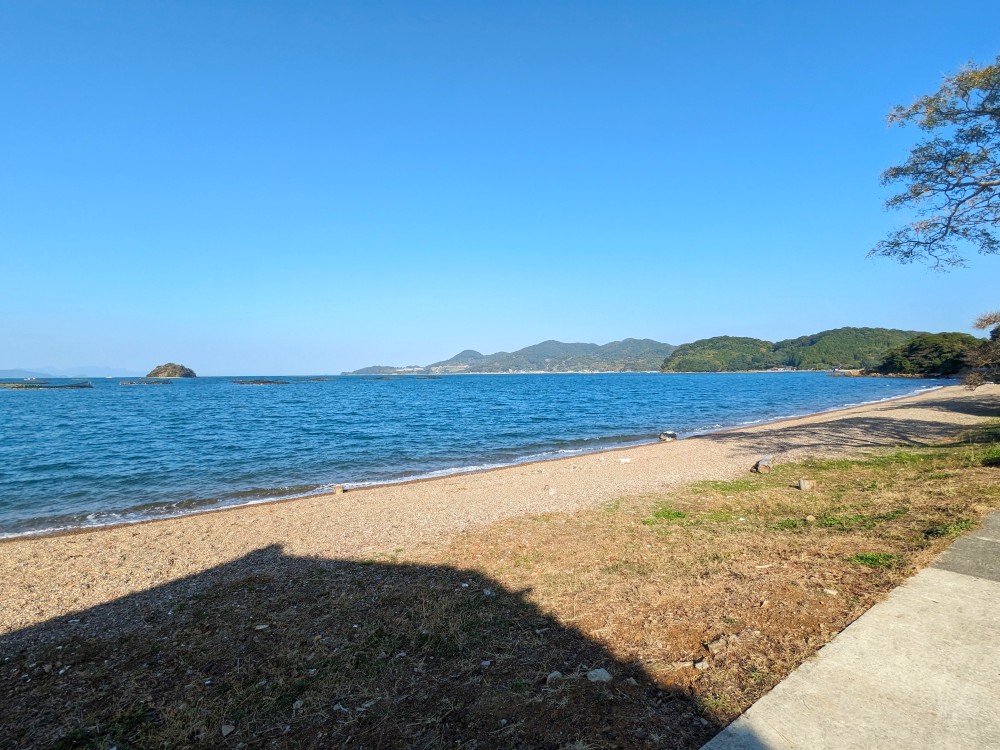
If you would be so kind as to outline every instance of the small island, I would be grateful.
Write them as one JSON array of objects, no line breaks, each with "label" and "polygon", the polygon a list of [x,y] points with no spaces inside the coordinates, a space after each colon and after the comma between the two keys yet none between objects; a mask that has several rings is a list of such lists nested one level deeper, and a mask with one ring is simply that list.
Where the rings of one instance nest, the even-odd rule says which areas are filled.
[{"label": "small island", "polygon": [[147,374],[146,378],[195,378],[197,373],[185,366],[173,363],[167,363],[156,367]]}]

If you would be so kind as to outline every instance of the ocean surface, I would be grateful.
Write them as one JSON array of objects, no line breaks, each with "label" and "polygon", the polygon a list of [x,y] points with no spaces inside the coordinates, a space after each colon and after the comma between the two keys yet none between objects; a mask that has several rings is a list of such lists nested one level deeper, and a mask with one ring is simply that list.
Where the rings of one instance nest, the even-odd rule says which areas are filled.
[{"label": "ocean surface", "polygon": [[469,471],[653,441],[666,429],[684,436],[902,396],[942,384],[934,381],[833,377],[827,374],[789,372],[732,374],[569,374],[367,378],[349,375],[319,380],[288,377],[285,385],[238,385],[230,377],[175,380],[168,385],[122,386],[120,378],[93,380],[91,390],[0,390],[0,538],[158,517],[324,492],[341,483],[349,487]]}]

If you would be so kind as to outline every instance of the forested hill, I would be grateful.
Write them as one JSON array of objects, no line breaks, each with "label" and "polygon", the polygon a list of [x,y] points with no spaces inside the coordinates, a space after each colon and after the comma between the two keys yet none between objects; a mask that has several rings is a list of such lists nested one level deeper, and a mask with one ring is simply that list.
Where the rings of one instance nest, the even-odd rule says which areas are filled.
[{"label": "forested hill", "polygon": [[822,369],[840,368],[847,369],[869,369],[877,367],[888,350],[904,345],[922,332],[893,329],[844,327],[797,338],[774,342],[759,339],[723,336],[700,340],[680,346],[665,360],[661,369],[665,371],[688,372],[708,372],[754,370],[777,368]]},{"label": "forested hill", "polygon": [[605,372],[658,371],[675,346],[647,339],[626,339],[603,345],[588,343],[567,343],[550,340],[512,352],[501,352],[485,355],[473,350],[466,350],[449,359],[422,367],[388,367],[384,366],[365,368],[344,374],[475,373],[543,372]]}]

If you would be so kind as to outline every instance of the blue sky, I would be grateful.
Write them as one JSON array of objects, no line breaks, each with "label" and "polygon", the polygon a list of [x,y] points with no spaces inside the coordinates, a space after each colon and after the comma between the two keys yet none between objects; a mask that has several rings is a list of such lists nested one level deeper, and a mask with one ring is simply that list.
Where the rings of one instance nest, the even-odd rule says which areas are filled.
[{"label": "blue sky", "polygon": [[548,338],[602,343],[631,336],[680,343],[721,333],[779,339],[849,324],[964,331],[977,314],[996,308],[1000,259],[973,255],[969,268],[946,274],[864,257],[868,249],[906,216],[884,213],[880,170],[902,159],[918,132],[886,128],[888,108],[937,88],[943,75],[971,60],[990,64],[1000,52],[1000,3],[972,1],[952,12],[941,2],[206,2],[5,2],[0,10],[0,368],[99,364],[142,370],[171,359],[205,374],[337,372],[370,364],[428,363],[469,347],[486,352],[516,349]]}]

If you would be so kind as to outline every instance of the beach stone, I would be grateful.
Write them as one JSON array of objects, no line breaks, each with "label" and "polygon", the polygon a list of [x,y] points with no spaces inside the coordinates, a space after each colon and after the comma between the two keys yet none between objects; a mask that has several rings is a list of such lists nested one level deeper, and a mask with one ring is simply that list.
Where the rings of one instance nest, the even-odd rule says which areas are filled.
[{"label": "beach stone", "polygon": [[705,644],[709,651],[714,655],[719,653],[727,648],[728,644],[727,638],[723,636]]},{"label": "beach stone", "polygon": [[751,469],[751,471],[762,474],[771,473],[773,461],[773,456],[769,455],[765,455],[758,460]]},{"label": "beach stone", "polygon": [[235,726],[228,724],[222,725],[221,729],[221,733],[223,737],[227,737],[235,730]]},{"label": "beach stone", "polygon": [[816,521],[816,517],[815,516],[810,514],[805,517],[806,521],[811,523]]},{"label": "beach stone", "polygon": [[610,682],[612,679],[612,675],[606,670],[602,668],[598,668],[590,671],[587,674],[587,679],[592,682]]},{"label": "beach stone", "polygon": [[677,669],[694,668],[694,661],[690,660],[682,660],[680,661],[675,661],[671,664],[672,668]]},{"label": "beach stone", "polygon": [[798,483],[798,488],[803,491],[812,491],[816,489],[817,484],[815,480],[805,479],[800,479]]},{"label": "beach stone", "polygon": [[707,659],[700,659],[695,661],[693,665],[695,669],[704,671],[708,669],[709,665]]},{"label": "beach stone", "polygon": [[666,431],[659,434],[659,440],[666,442],[678,439],[677,438],[677,433],[670,431]]},{"label": "beach stone", "polygon": [[551,684],[558,681],[563,679],[563,674],[559,671],[553,671],[547,675],[546,680],[546,684]]}]

